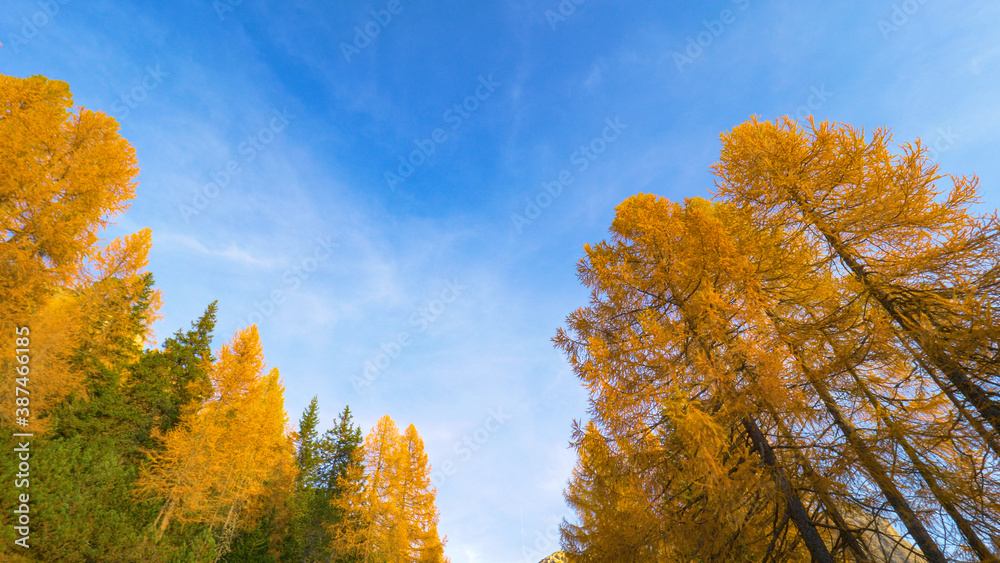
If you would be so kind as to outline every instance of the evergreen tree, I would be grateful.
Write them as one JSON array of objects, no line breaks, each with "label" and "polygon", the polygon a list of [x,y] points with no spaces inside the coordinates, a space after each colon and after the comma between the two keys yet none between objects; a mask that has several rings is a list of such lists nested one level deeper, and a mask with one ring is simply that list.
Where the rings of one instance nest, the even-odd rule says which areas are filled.
[{"label": "evergreen tree", "polygon": [[164,342],[161,350],[146,350],[131,370],[123,391],[123,400],[139,412],[141,422],[136,430],[136,440],[143,449],[158,448],[160,444],[158,438],[175,427],[184,413],[198,408],[211,393],[211,385],[208,374],[214,359],[211,353],[210,345],[215,323],[217,304],[213,301],[199,319],[192,323],[192,329],[185,332],[178,331]]},{"label": "evergreen tree", "polygon": [[328,491],[332,497],[338,494],[338,481],[347,475],[355,459],[355,452],[362,446],[364,439],[360,426],[355,425],[349,406],[345,406],[334,425],[324,433],[319,451],[320,463],[319,471],[320,487]]},{"label": "evergreen tree", "polygon": [[318,405],[318,398],[314,396],[299,422],[298,443],[296,457],[299,472],[297,482],[300,489],[317,489],[319,478],[318,473],[320,461],[320,451],[319,434],[317,428],[319,422]]}]

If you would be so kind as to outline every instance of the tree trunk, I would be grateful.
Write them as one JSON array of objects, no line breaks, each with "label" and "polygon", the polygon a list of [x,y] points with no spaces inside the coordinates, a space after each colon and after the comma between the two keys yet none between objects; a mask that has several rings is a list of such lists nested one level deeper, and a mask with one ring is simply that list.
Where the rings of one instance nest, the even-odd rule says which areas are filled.
[{"label": "tree trunk", "polygon": [[[858,539],[856,530],[852,529],[837,507],[817,472],[813,468],[811,463],[801,450],[793,447],[794,454],[797,462],[803,469],[805,474],[811,481],[817,495],[826,509],[827,513],[837,527],[846,545],[853,555],[857,563],[873,563],[872,557],[866,548]],[[787,443],[794,444],[794,438],[789,430],[781,420],[779,416],[772,410],[772,417]]]},{"label": "tree trunk", "polygon": [[797,189],[790,187],[787,191],[808,222],[816,228],[832,248],[836,255],[888,314],[901,330],[903,335],[913,341],[923,354],[970,403],[983,418],[993,427],[994,431],[1000,433],[1000,405],[993,401],[985,391],[971,380],[960,365],[951,358],[940,347],[935,339],[929,338],[921,329],[919,324],[911,317],[912,311],[897,306],[883,288],[873,282],[869,273],[864,268],[856,255],[839,236],[829,228],[815,210],[815,206]]},{"label": "tree trunk", "polygon": [[864,442],[858,435],[855,427],[843,414],[825,383],[817,374],[807,367],[793,348],[791,353],[799,362],[804,373],[818,394],[826,409],[862,463],[866,471],[875,482],[906,527],[929,563],[947,563],[947,560],[910,505]]},{"label": "tree trunk", "polygon": [[156,537],[157,541],[161,539],[166,530],[173,512],[176,506],[176,499],[172,496],[161,510],[157,518],[159,524]]},{"label": "tree trunk", "polygon": [[814,561],[818,563],[833,563],[833,559],[827,547],[811,521],[805,508],[802,503],[800,498],[785,475],[784,470],[778,464],[772,448],[757,424],[751,418],[745,417],[742,423],[765,464],[770,470],[786,502],[786,509],[789,516],[796,526],[802,538]]},{"label": "tree trunk", "polygon": [[905,341],[901,339],[901,343],[914,357],[919,365],[943,391],[950,400],[960,414],[976,431],[983,439],[988,448],[992,449],[997,456],[1000,456],[1000,444],[992,434],[977,417],[968,412],[965,406],[960,399],[956,397],[952,388],[939,378],[933,367],[926,364],[909,346]]},{"label": "tree trunk", "polygon": [[874,409],[879,419],[886,425],[894,439],[902,448],[928,486],[931,492],[955,523],[957,527],[968,542],[969,546],[982,561],[988,563],[1000,563],[978,536],[970,524],[951,501],[947,492],[943,490],[930,468],[920,457],[918,453],[909,442],[898,425],[881,407],[877,399],[869,389],[855,369],[851,368],[847,370],[852,376],[860,389]]}]

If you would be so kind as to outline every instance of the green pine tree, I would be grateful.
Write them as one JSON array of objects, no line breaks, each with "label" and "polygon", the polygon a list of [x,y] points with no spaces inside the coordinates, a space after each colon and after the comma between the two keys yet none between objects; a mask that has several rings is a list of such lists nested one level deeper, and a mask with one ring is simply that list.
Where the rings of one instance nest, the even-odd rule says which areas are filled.
[{"label": "green pine tree", "polygon": [[318,404],[318,398],[314,396],[306,410],[303,414],[299,424],[299,441],[296,459],[299,469],[298,484],[300,488],[316,489],[317,483],[320,459],[319,454],[319,434],[317,428],[319,423]]},{"label": "green pine tree", "polygon": [[314,397],[300,419],[297,460],[300,471],[298,489],[292,504],[295,515],[290,524],[281,545],[282,561],[309,563],[334,560],[328,548],[330,541],[328,528],[339,520],[341,516],[331,503],[340,493],[337,484],[339,476],[346,475],[353,460],[353,454],[363,441],[363,435],[360,427],[354,424],[349,407],[345,407],[330,429],[319,435],[318,399]]}]

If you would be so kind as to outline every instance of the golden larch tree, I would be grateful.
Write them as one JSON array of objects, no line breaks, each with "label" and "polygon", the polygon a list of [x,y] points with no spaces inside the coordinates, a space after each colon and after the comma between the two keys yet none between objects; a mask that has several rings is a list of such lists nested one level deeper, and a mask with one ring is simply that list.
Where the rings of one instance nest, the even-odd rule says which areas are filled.
[{"label": "golden larch tree", "polygon": [[[79,350],[106,367],[134,360],[143,342],[127,350],[110,348],[129,324],[119,317],[138,305],[149,283],[145,270],[151,237],[148,229],[126,237],[103,242],[99,235],[112,219],[125,211],[134,197],[139,169],[132,146],[120,136],[117,121],[103,113],[73,107],[68,84],[38,76],[23,79],[0,74],[0,290],[0,335],[12,336],[15,327],[29,327],[31,369],[46,376],[30,379],[32,421],[38,424],[50,407],[67,394],[85,392],[85,370],[70,359]],[[5,383],[0,386],[0,399],[12,403],[13,349],[8,345],[0,350],[0,359]],[[159,293],[152,290],[144,314],[145,338],[159,306]],[[9,422],[10,412],[4,411],[0,418]]]},{"label": "golden larch tree", "polygon": [[200,522],[209,525],[216,533],[219,556],[224,554],[235,532],[255,522],[269,502],[293,491],[295,475],[293,437],[284,408],[283,390],[277,369],[265,370],[263,352],[256,325],[238,332],[220,351],[210,373],[214,393],[197,412],[185,414],[177,428],[165,434],[163,451],[152,454],[150,466],[140,477],[137,487],[141,494],[163,499],[164,503],[155,523],[158,535],[162,535],[171,522]]},{"label": "golden larch tree", "polygon": [[891,150],[892,135],[885,129],[874,130],[870,140],[862,129],[840,124],[810,122],[807,128],[788,118],[772,123],[752,120],[723,135],[722,157],[716,167],[718,196],[744,209],[753,210],[754,221],[763,229],[798,226],[787,233],[813,246],[829,269],[838,268],[850,274],[853,292],[870,303],[893,324],[901,341],[931,377],[941,380],[942,389],[955,397],[956,408],[968,409],[977,422],[993,427],[993,435],[1000,431],[1000,370],[997,366],[995,345],[1000,327],[994,320],[1000,279],[1000,226],[996,214],[978,215],[971,208],[979,200],[977,177],[948,177],[949,188],[939,185],[944,179],[920,142],[902,145],[898,155]]},{"label": "golden larch tree", "polygon": [[[919,141],[892,149],[889,130],[877,129],[869,136],[860,128],[825,122],[801,126],[788,118],[769,123],[754,119],[723,135],[722,157],[716,167],[718,197],[744,209],[755,229],[780,233],[778,244],[809,247],[816,258],[804,275],[831,280],[825,305],[815,297],[799,300],[799,310],[770,313],[798,365],[851,445],[929,561],[945,559],[938,544],[951,544],[956,553],[970,552],[980,561],[997,561],[987,544],[996,535],[997,431],[1000,427],[1000,383],[996,359],[997,325],[995,319],[1000,261],[1000,235],[996,214],[976,214],[972,207],[978,200],[978,179],[940,175]],[[899,456],[908,462],[934,501],[921,503],[922,494],[905,501],[903,491],[893,492],[895,478],[875,467]],[[936,511],[944,523],[935,540],[924,524]],[[951,526],[965,542],[948,539]],[[866,434],[881,438],[878,442],[862,439]]]},{"label": "golden larch tree", "polygon": [[430,467],[422,439],[412,423],[406,429],[402,437],[397,479],[400,481],[398,502],[405,526],[406,536],[405,561],[415,563],[441,563],[445,561],[444,552],[445,539],[440,538],[437,529],[439,514],[435,503],[436,491],[430,480]]},{"label": "golden larch tree", "polygon": [[364,562],[397,563],[446,563],[448,559],[443,552],[445,542],[437,533],[438,512],[434,503],[435,491],[430,482],[430,468],[421,438],[412,423],[402,435],[389,415],[384,415],[366,437],[354,470],[340,480],[340,487],[345,493],[333,502],[345,517],[331,528],[332,553],[355,557]]},{"label": "golden larch tree", "polygon": [[[573,435],[580,459],[566,496],[578,514],[578,523],[564,525],[564,547],[573,561],[638,561],[658,559],[805,561],[869,561],[908,551],[928,561],[964,560],[995,561],[987,542],[996,536],[998,466],[967,417],[942,393],[901,340],[898,326],[857,296],[856,279],[837,270],[795,221],[761,225],[752,207],[690,199],[683,205],[640,193],[618,206],[612,240],[587,249],[579,277],[593,290],[591,304],[569,317],[569,332],[560,331],[556,339],[590,393],[592,421]],[[894,531],[891,522],[901,522],[914,546]]]}]

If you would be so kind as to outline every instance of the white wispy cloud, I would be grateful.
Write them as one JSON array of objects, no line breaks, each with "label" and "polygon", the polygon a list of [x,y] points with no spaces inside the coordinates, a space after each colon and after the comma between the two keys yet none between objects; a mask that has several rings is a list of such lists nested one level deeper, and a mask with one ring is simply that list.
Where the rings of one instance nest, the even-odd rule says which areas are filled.
[{"label": "white wispy cloud", "polygon": [[154,244],[163,245],[168,248],[172,248],[195,252],[202,255],[229,261],[245,266],[255,268],[272,268],[276,262],[270,258],[256,256],[250,252],[233,244],[227,245],[223,248],[209,248],[192,236],[173,233],[155,233],[154,238]]}]

